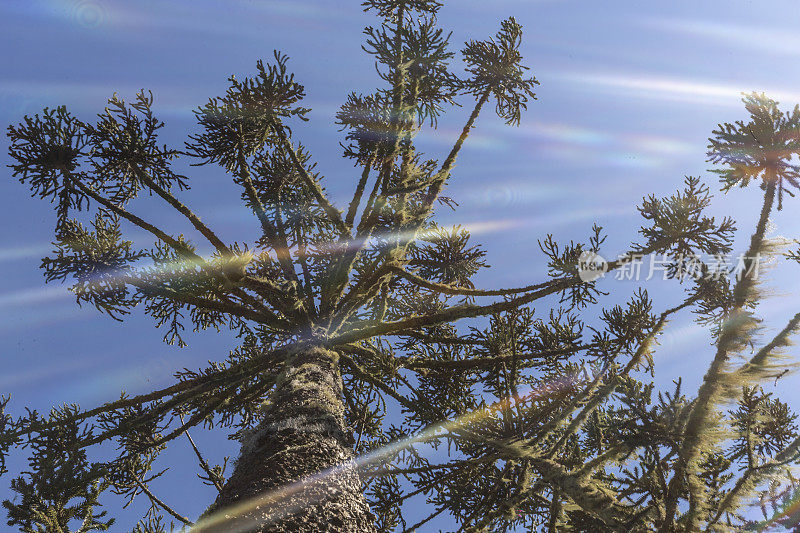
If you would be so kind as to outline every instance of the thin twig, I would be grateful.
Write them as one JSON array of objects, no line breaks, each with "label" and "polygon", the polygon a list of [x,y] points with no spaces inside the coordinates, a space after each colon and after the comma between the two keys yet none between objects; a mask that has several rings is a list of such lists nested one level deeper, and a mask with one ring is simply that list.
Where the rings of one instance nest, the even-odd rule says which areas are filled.
[{"label": "thin twig", "polygon": [[172,516],[186,525],[190,526],[194,524],[187,518],[181,515],[156,496],[150,490],[138,477],[132,470],[129,471],[137,485],[148,497],[152,503],[162,508]]}]

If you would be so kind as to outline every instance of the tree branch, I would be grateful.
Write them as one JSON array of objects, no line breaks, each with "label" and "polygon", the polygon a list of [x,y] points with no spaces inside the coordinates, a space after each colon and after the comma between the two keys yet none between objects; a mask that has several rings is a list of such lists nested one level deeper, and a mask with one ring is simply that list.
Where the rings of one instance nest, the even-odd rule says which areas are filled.
[{"label": "tree branch", "polygon": [[295,150],[287,136],[282,126],[279,124],[274,128],[288,153],[293,164],[311,191],[315,199],[320,206],[326,213],[341,235],[350,237],[350,232],[341,217],[341,213],[329,202],[317,180],[311,176],[300,161]]},{"label": "tree branch", "polygon": [[454,295],[475,296],[502,296],[529,292],[543,288],[548,282],[540,283],[519,288],[488,290],[473,289],[464,287],[460,287],[429,281],[396,265],[388,265],[388,269],[415,284],[439,293]]},{"label": "tree branch", "polygon": [[231,251],[213,231],[200,220],[200,218],[168,191],[159,186],[145,171],[138,167],[134,166],[134,171],[139,178],[143,182],[176,210],[187,218],[195,228],[200,233],[216,248],[218,252],[224,256],[228,256],[233,255]]},{"label": "tree branch", "polygon": [[172,516],[186,525],[190,526],[194,524],[185,517],[181,515],[161,500],[150,491],[146,484],[142,482],[134,472],[131,470],[129,471],[137,485],[148,497],[152,503],[160,507],[166,511]]}]

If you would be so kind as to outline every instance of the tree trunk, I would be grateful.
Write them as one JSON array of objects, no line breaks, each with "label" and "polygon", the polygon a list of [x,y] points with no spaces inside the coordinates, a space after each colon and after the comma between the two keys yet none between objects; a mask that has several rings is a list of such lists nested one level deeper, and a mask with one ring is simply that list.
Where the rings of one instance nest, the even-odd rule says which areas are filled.
[{"label": "tree trunk", "polygon": [[251,438],[244,442],[233,473],[209,512],[225,521],[213,519],[202,531],[313,532],[340,532],[367,533],[375,531],[374,518],[361,491],[360,480],[352,462],[351,436],[345,427],[341,377],[336,353],[322,348],[313,348],[291,357],[273,392],[266,416]]}]

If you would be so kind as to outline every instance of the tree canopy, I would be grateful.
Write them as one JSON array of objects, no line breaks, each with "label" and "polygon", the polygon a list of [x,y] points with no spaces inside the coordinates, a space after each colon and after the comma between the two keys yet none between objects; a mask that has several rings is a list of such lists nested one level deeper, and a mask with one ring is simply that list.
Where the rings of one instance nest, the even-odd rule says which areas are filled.
[{"label": "tree canopy", "polygon": [[[0,475],[9,452],[24,447],[30,452],[29,469],[10,482],[19,499],[5,502],[9,525],[33,532],[108,530],[114,521],[97,507],[108,491],[127,501],[143,496],[153,504],[136,531],[155,532],[193,522],[148,488],[159,472],[159,452],[194,427],[220,428],[242,443],[241,465],[281,409],[292,411],[305,397],[289,395],[286,383],[303,372],[314,349],[334,354],[331,408],[342,420],[348,451],[342,464],[355,470],[377,531],[412,531],[443,515],[457,531],[563,530],[587,531],[660,531],[735,530],[760,527],[742,510],[758,499],[775,503],[769,524],[792,519],[779,510],[794,497],[794,477],[784,475],[796,461],[800,441],[793,411],[762,387],[789,367],[780,356],[800,323],[799,313],[770,341],[759,339],[757,261],[770,256],[800,262],[800,252],[783,253],[767,236],[768,217],[797,184],[799,108],[783,113],[766,95],[745,95],[749,121],[721,125],[712,133],[708,154],[726,189],[756,181],[764,191],[764,204],[741,269],[718,271],[708,260],[731,254],[736,225],[706,214],[713,195],[699,177],[688,177],[672,196],[643,198],[638,238],[618,255],[604,248],[606,232],[594,225],[581,243],[542,235],[540,246],[549,277],[520,288],[477,289],[473,277],[492,260],[464,228],[438,225],[434,210],[457,208],[443,193],[467,139],[487,106],[511,127],[519,124],[539,84],[521,57],[522,25],[509,17],[491,39],[467,42],[457,57],[436,17],[442,3],[434,0],[367,0],[362,7],[378,16],[377,26],[365,28],[365,51],[374,57],[382,88],[350,94],[335,118],[344,135],[343,156],[353,162],[353,191],[352,199],[340,210],[325,190],[323,172],[294,134],[308,113],[303,86],[290,71],[289,58],[277,51],[269,62],[258,61],[253,77],[230,78],[227,92],[196,109],[197,129],[180,148],[162,144],[154,96],[145,90],[127,101],[115,94],[97,119],[83,120],[62,107],[46,109],[8,128],[12,175],[55,209],[54,250],[41,264],[47,282],[67,282],[76,299],[118,320],[141,308],[164,333],[165,342],[183,345],[185,330],[232,329],[242,342],[225,359],[176,373],[175,385],[138,396],[125,395],[93,409],[67,404],[49,413],[15,413],[7,397],[0,402]],[[692,312],[713,331],[715,354],[696,396],[687,396],[679,380],[671,391],[656,390],[652,377],[658,340],[675,314]],[[261,231],[256,242],[226,242],[178,197],[192,185],[188,165],[216,165],[230,178]],[[686,291],[678,303],[656,302],[641,288],[623,304],[604,304],[603,279],[584,280],[578,266],[585,253],[618,257],[606,264],[612,274],[653,253],[665,259],[672,282]],[[457,106],[465,106],[463,129],[450,151],[433,160],[416,148],[415,136]],[[196,231],[192,236],[179,235],[141,214],[145,201],[181,214]],[[192,441],[203,481],[224,494],[231,481],[224,464],[209,463]],[[293,486],[261,497],[263,531],[303,510],[269,513]],[[337,483],[340,478],[327,469],[292,481],[296,484]],[[407,502],[425,500],[429,514],[415,524],[406,519]],[[214,507],[197,523],[197,531],[224,531]],[[431,460],[415,448],[423,442],[447,451],[445,461]],[[112,458],[87,453],[110,442],[117,446]],[[308,450],[280,449],[299,462]],[[199,241],[214,248],[208,257],[198,254]]]}]

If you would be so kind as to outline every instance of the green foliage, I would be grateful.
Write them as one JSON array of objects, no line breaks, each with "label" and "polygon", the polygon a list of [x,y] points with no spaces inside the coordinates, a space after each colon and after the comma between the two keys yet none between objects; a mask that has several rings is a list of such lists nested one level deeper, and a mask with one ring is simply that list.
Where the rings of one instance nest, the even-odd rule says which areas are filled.
[{"label": "green foliage", "polygon": [[173,525],[168,529],[164,522],[162,517],[151,517],[146,520],[139,521],[132,532],[133,533],[168,533],[175,530]]},{"label": "green foliage", "polygon": [[765,460],[771,459],[780,451],[786,448],[798,435],[795,422],[797,415],[792,412],[787,404],[772,398],[771,394],[764,393],[760,388],[745,387],[739,400],[739,407],[731,413],[731,425],[740,436],[733,446],[730,459],[746,462],[748,468],[755,468]]},{"label": "green foliage", "polygon": [[483,267],[487,266],[484,260],[486,252],[476,246],[469,243],[470,233],[459,225],[449,229],[437,227],[430,228],[417,242],[419,244],[410,248],[408,256],[408,265],[424,278],[442,283],[463,287],[473,287],[470,279]]},{"label": "green foliage", "polygon": [[100,116],[96,125],[85,125],[92,149],[91,158],[94,179],[92,186],[105,192],[113,203],[120,205],[135,197],[138,192],[151,186],[170,190],[173,186],[180,190],[188,188],[186,178],[173,172],[169,162],[178,157],[178,151],[158,144],[158,132],[164,125],[152,112],[153,94],[140,91],[130,105],[116,95],[109,99],[107,108]]},{"label": "green foliage", "polygon": [[362,4],[365,11],[375,10],[382,17],[391,20],[396,20],[398,13],[411,14],[414,12],[421,14],[436,14],[444,2],[437,0],[365,0]]},{"label": "green foliage", "polygon": [[522,28],[513,17],[502,22],[501,29],[494,39],[486,41],[470,41],[462,52],[471,77],[463,82],[464,89],[477,97],[490,93],[495,97],[497,114],[509,124],[519,124],[522,111],[526,110],[528,98],[535,98],[534,87],[539,82],[534,78],[526,78],[525,73],[529,69],[521,64],[522,58],[520,48],[522,41]]},{"label": "green foliage", "polygon": [[712,198],[708,187],[700,183],[700,179],[696,177],[686,177],[684,190],[664,199],[659,199],[653,196],[644,199],[639,211],[644,219],[649,221],[651,225],[642,228],[640,232],[647,240],[646,246],[651,246],[656,243],[668,241],[674,243],[666,250],[676,259],[682,257],[686,259],[705,254],[713,256],[725,255],[731,251],[731,241],[736,228],[732,219],[727,217],[719,223],[705,214],[706,208],[711,204]]},{"label": "green foliage", "polygon": [[800,149],[797,132],[800,127],[800,105],[785,113],[779,110],[778,103],[762,94],[752,93],[743,98],[745,106],[750,115],[750,122],[738,121],[732,124],[719,125],[709,140],[709,161],[722,164],[725,168],[713,170],[720,176],[724,191],[736,186],[745,187],[753,180],[759,180],[763,188],[765,182],[777,179],[779,184],[779,210],[784,192],[793,196],[787,185],[798,189],[799,167],[791,161]]},{"label": "green foliage", "polygon": [[37,114],[32,117],[26,116],[21,124],[8,126],[7,134],[10,140],[9,155],[17,162],[10,165],[14,177],[19,177],[20,182],[29,186],[33,195],[56,203],[57,229],[65,222],[71,209],[81,210],[87,202],[87,197],[75,188],[70,174],[76,170],[82,158],[86,156],[89,149],[84,124],[71,115],[63,105],[55,109],[44,108],[41,115]]},{"label": "green foliage", "polygon": [[123,241],[118,219],[99,213],[92,223],[94,231],[90,231],[79,222],[71,219],[66,220],[57,237],[55,257],[43,259],[41,268],[45,271],[45,281],[62,281],[73,277],[77,283],[70,288],[76,295],[77,303],[86,302],[105,312],[113,318],[117,318],[136,305],[136,301],[131,299],[126,284],[119,278],[130,270],[130,265],[146,255],[131,251],[132,241]]},{"label": "green foliage", "polygon": [[19,501],[4,501],[3,506],[8,510],[8,526],[17,526],[26,533],[84,533],[92,531],[107,531],[114,522],[113,518],[106,519],[106,511],[96,512],[99,496],[109,484],[104,480],[105,466],[88,462],[85,450],[80,447],[90,434],[89,430],[80,427],[72,419],[79,410],[76,406],[66,406],[51,413],[51,425],[29,442],[32,453],[28,463],[30,469],[11,481],[11,489],[18,495]]},{"label": "green foliage", "polygon": [[240,156],[248,157],[262,149],[264,145],[274,139],[276,129],[282,127],[281,120],[285,118],[297,117],[304,120],[309,109],[296,105],[305,97],[304,87],[293,80],[295,75],[288,73],[287,66],[288,57],[275,51],[275,63],[265,66],[261,60],[257,62],[257,76],[239,81],[233,76],[229,77],[230,86],[223,97],[209,99],[208,103],[194,113],[204,133],[190,137],[192,141],[187,147],[193,155],[205,163],[218,163],[230,171],[240,165]]},{"label": "green foliage", "polygon": [[[421,124],[427,117],[433,126],[447,104],[451,104],[458,91],[459,80],[448,70],[449,62],[455,55],[448,50],[449,36],[436,26],[436,18],[411,19],[405,24],[385,24],[378,28],[367,27],[365,32],[367,36],[364,50],[375,57],[380,78],[391,84],[395,79],[402,79],[402,86],[398,89],[394,87],[378,92],[378,99],[396,108],[399,100],[413,104],[394,111],[394,119],[415,118]],[[398,41],[403,44],[398,50],[394,44]]]}]

